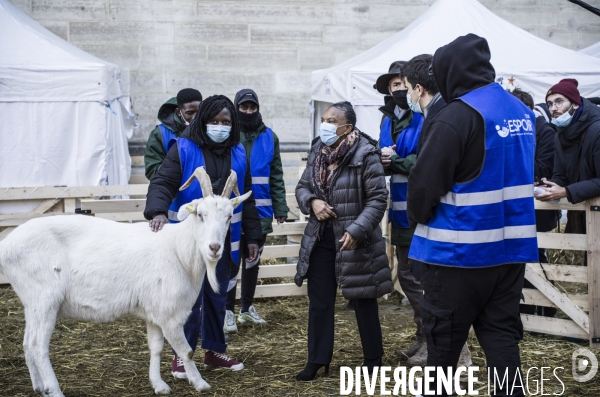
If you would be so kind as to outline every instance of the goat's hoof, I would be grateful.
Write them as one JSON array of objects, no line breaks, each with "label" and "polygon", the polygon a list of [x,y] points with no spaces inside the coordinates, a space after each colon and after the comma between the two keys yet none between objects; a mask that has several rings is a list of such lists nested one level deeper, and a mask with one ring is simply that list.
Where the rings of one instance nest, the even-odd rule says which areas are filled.
[{"label": "goat's hoof", "polygon": [[207,391],[211,388],[209,384],[203,380],[196,385],[194,385],[195,390],[199,392]]},{"label": "goat's hoof", "polygon": [[163,381],[161,382],[163,383],[158,383],[154,388],[155,394],[160,395],[169,395],[171,392],[171,390],[169,386]]}]

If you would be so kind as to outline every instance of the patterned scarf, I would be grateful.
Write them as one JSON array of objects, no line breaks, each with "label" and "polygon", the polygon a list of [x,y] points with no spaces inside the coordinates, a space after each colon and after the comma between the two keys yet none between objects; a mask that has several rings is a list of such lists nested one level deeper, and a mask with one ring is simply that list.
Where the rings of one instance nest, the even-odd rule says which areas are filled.
[{"label": "patterned scarf", "polygon": [[338,167],[340,162],[346,155],[358,139],[359,135],[359,131],[355,128],[352,132],[348,134],[344,140],[340,143],[338,147],[334,149],[322,143],[319,152],[316,156],[315,162],[313,168],[313,185],[315,194],[321,199],[329,203],[329,190],[334,172]]}]

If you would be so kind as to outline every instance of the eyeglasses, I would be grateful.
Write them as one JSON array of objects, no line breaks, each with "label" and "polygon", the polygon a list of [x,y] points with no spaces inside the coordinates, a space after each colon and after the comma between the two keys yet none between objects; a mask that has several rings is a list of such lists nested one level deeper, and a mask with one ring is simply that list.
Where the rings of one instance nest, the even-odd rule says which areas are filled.
[{"label": "eyeglasses", "polygon": [[548,109],[552,109],[555,105],[557,109],[559,109],[564,105],[562,104],[569,102],[564,100],[560,98],[553,102],[549,101],[546,103],[548,107]]}]

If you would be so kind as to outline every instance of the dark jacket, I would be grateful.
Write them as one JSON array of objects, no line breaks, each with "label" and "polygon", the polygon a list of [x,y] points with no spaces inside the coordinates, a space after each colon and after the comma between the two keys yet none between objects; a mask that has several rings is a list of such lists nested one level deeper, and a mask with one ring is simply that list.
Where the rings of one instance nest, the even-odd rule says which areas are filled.
[{"label": "dark jacket", "polygon": [[[336,239],[336,271],[337,281],[346,299],[377,298],[393,291],[391,275],[381,230],[379,225],[386,211],[388,195],[380,153],[376,147],[376,142],[363,133],[338,166],[332,180],[330,204],[338,217],[330,220]],[[295,281],[298,286],[302,285],[308,269],[310,255],[319,233],[320,223],[311,210],[311,200],[317,198],[313,186],[313,167],[316,155],[322,147],[322,143],[318,138],[314,140],[308,157],[307,166],[296,188],[296,197],[300,210],[310,217],[302,239]],[[358,245],[355,250],[339,252],[341,245],[339,241],[346,231],[353,236]]]},{"label": "dark jacket", "polygon": [[[157,125],[150,134],[147,143],[144,157],[145,169],[145,174],[148,180],[152,180],[163,162],[165,158],[166,154],[164,150],[160,128]],[[174,132],[177,137],[180,137],[186,126],[175,112],[177,105],[177,98],[173,97],[163,104],[160,108],[157,116],[161,123]]]},{"label": "dark jacket", "polygon": [[[150,182],[144,216],[148,221],[158,214],[167,215],[168,207],[176,196],[180,186],[185,182],[182,178],[182,167],[180,161],[177,144],[176,142],[170,149],[162,165],[155,176]],[[203,150],[206,170],[211,179],[214,195],[221,194],[231,169],[231,151],[227,149],[219,155],[210,150]],[[255,244],[262,239],[262,230],[253,194],[243,203],[242,218],[242,229],[248,244]],[[251,191],[252,179],[248,168],[245,177],[244,191]],[[182,135],[196,143],[199,147],[203,147],[201,143],[190,137],[187,128]]]},{"label": "dark jacket", "polygon": [[451,101],[473,90],[494,83],[495,71],[490,62],[489,48],[482,38],[469,34],[458,39],[454,42],[438,49],[433,57],[433,75],[442,97],[447,104],[430,119],[426,128],[422,130],[419,151],[419,160],[409,175],[407,202],[409,221],[413,223],[426,223],[431,217],[440,200],[450,189],[453,183],[467,182],[473,179],[479,174],[483,164],[485,149],[485,135],[484,120],[480,114],[462,101]]},{"label": "dark jacket", "polygon": [[555,148],[554,167],[554,172],[551,180],[561,186],[566,188],[568,201],[574,204],[600,196],[600,109],[582,97],[582,109],[577,120],[573,120],[567,127],[559,128],[554,141]]},{"label": "dark jacket", "polygon": [[[536,145],[534,165],[534,174],[538,179],[545,178],[550,179],[553,171],[554,155],[554,137],[556,132],[552,126],[547,122],[543,116],[536,117]],[[547,232],[557,227],[558,221],[558,215],[559,211],[545,210],[536,210],[536,224],[538,232]]]},{"label": "dark jacket", "polygon": [[[394,112],[396,105],[391,96],[385,96],[386,104],[378,109],[383,113],[380,125],[380,129],[386,117],[391,119],[392,123],[392,141],[396,142],[399,136],[404,129],[409,126],[412,121],[413,113],[411,110],[406,110],[399,120]],[[391,158],[391,163],[390,168],[385,169],[385,175],[391,175],[392,173],[407,175],[416,162],[417,157],[416,154],[409,155],[403,159],[395,153]],[[414,233],[414,228],[406,228],[400,227],[392,223],[392,232],[391,241],[392,245],[401,246],[409,246]],[[378,148],[381,148],[380,141],[378,141]]]}]

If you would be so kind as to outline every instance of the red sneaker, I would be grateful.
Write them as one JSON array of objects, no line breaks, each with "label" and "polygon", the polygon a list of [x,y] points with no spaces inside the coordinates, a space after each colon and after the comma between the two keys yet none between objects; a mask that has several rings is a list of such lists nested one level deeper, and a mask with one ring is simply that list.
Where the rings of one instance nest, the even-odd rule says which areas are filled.
[{"label": "red sneaker", "polygon": [[204,358],[204,366],[208,367],[212,366],[220,368],[230,369],[234,371],[238,371],[243,369],[244,365],[238,361],[229,357],[224,354],[211,351],[206,351]]},{"label": "red sneaker", "polygon": [[175,355],[172,361],[172,374],[175,378],[182,379],[187,379],[188,377],[185,371],[184,365],[182,359]]}]

